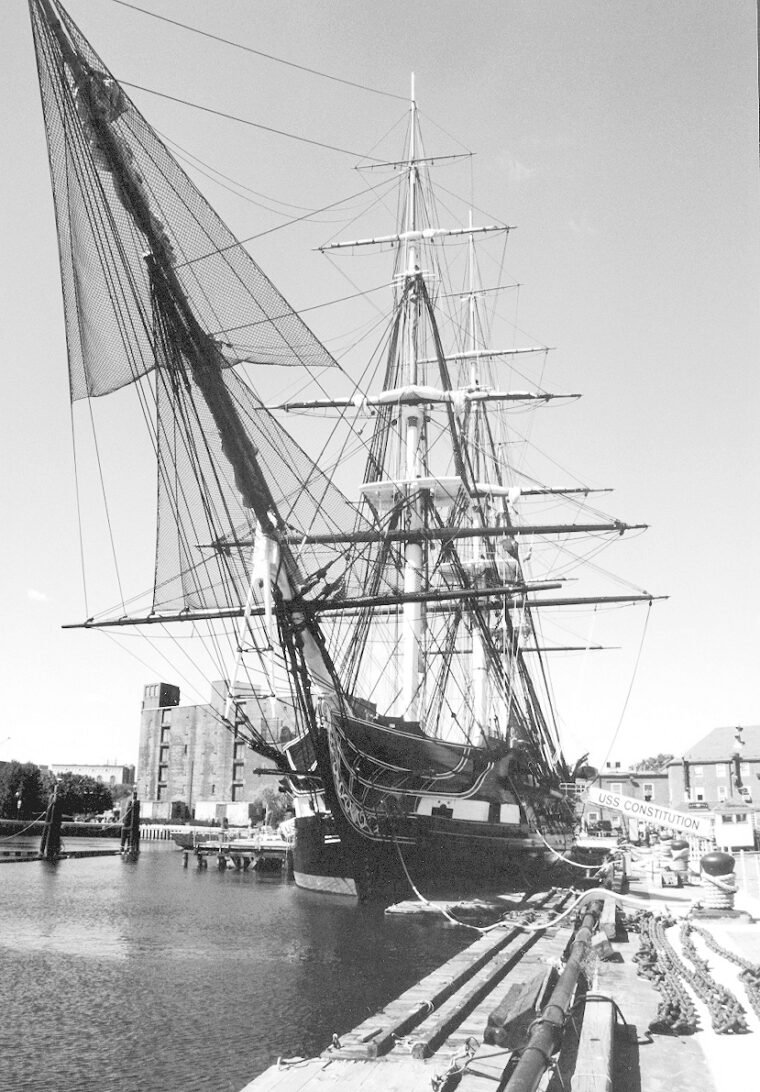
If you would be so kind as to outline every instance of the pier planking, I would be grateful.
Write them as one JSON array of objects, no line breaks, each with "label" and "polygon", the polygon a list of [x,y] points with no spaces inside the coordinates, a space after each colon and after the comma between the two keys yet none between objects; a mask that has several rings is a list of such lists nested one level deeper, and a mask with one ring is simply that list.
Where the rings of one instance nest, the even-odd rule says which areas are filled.
[{"label": "pier planking", "polygon": [[[456,1088],[458,1092],[495,1092],[504,1088],[509,1064],[524,1046],[537,1011],[542,1011],[554,986],[551,973],[568,953],[573,931],[569,921],[520,937],[506,924],[493,929],[342,1038],[340,1046],[290,1068],[272,1067],[244,1088],[243,1092],[402,1092],[433,1087]],[[590,999],[583,1004],[584,986],[580,986],[550,1084],[582,1092],[674,1092],[728,1092],[737,1086],[730,1075],[752,1055],[752,1069],[760,1064],[760,1051],[752,1035],[715,1037],[705,1018],[697,1035],[647,1035],[648,1024],[655,1018],[660,997],[649,981],[638,976],[633,958],[639,948],[634,934],[614,933],[614,901],[609,900],[600,916],[597,933],[605,947],[593,946],[583,968]],[[760,926],[748,921],[737,944],[750,959],[760,955]],[[543,909],[556,911],[571,894],[555,892],[534,898],[534,907],[543,900]],[[486,1029],[501,1022],[506,1031],[497,1046],[484,1041]],[[667,901],[676,914],[689,912],[693,897]],[[642,909],[662,900],[658,891],[641,891]],[[716,922],[708,925],[725,944],[727,927]]]},{"label": "pier planking", "polygon": [[[432,1077],[443,1076],[451,1065],[461,1063],[469,1039],[481,1040],[490,1012],[504,997],[503,981],[523,981],[540,971],[543,980],[560,958],[571,936],[571,930],[553,928],[527,933],[505,923],[494,928],[350,1032],[339,1037],[340,1047],[329,1047],[321,1057],[283,1067],[273,1066],[245,1088],[244,1092],[335,1092],[352,1089],[362,1092],[408,1092],[409,1088],[429,1087]],[[525,908],[558,913],[570,898],[570,892],[545,892],[526,901]],[[510,1051],[488,1046],[477,1054],[479,1073],[498,1059],[501,1073],[510,1056]]]}]

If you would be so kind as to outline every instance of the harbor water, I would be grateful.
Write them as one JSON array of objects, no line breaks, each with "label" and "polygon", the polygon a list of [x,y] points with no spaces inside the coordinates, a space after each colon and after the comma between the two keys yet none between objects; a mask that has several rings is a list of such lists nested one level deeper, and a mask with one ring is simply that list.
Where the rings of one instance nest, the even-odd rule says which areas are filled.
[{"label": "harbor water", "polygon": [[283,878],[229,870],[182,868],[182,854],[166,842],[147,843],[136,865],[116,857],[0,865],[0,1011],[2,1015],[2,1089],[7,1092],[236,1092],[279,1057],[314,1056],[338,1033],[347,1030],[472,940],[470,933],[433,920],[385,917],[379,908],[358,906],[350,900],[304,892]]}]

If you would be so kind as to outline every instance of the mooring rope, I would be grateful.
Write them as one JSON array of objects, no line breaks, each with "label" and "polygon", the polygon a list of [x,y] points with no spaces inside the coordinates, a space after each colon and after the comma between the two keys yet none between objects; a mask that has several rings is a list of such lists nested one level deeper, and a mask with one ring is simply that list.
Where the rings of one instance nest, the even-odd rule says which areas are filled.
[{"label": "mooring rope", "polygon": [[10,840],[11,839],[16,838],[22,835],[28,830],[43,819],[47,813],[47,808],[34,819],[32,819],[28,825],[20,830],[8,835],[0,837],[0,841]]}]

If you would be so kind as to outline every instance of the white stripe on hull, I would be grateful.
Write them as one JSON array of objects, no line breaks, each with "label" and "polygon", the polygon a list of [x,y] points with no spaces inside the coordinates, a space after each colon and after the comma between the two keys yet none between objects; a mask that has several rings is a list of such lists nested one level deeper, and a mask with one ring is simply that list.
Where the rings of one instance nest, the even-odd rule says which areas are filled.
[{"label": "white stripe on hull", "polygon": [[293,876],[297,887],[324,893],[335,894],[357,898],[358,894],[355,882],[352,878],[335,876],[323,876],[295,871]]}]

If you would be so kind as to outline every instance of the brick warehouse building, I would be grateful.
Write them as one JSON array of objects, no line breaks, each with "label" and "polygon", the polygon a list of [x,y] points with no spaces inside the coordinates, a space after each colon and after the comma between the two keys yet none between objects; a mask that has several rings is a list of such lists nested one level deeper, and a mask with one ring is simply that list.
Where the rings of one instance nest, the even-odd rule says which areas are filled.
[{"label": "brick warehouse building", "polygon": [[[273,763],[254,753],[242,740],[237,740],[220,721],[227,693],[225,683],[213,683],[210,704],[180,705],[180,688],[165,682],[145,685],[141,717],[137,780],[138,795],[142,802],[142,814],[147,819],[228,819],[235,823],[246,823],[256,810],[249,807],[265,788],[277,787],[277,777],[253,773],[256,768],[273,768]],[[253,725],[266,739],[276,742],[291,738],[290,728],[281,720],[267,721],[253,692],[249,691],[250,698],[241,693],[242,704]]]},{"label": "brick warehouse building", "polygon": [[668,765],[670,794],[673,807],[681,804],[706,805],[709,809],[726,802],[751,805],[760,803],[760,726],[753,726],[716,728],[686,751],[680,759],[673,759]]},{"label": "brick warehouse building", "polygon": [[[718,727],[683,753],[682,757],[673,759],[660,771],[634,771],[608,761],[594,783],[600,788],[670,807],[676,810],[709,812],[721,816],[742,809],[752,817],[760,804],[760,726]],[[605,820],[619,826],[620,814],[588,802],[584,810],[584,822],[590,825]]]},{"label": "brick warehouse building", "polygon": [[[659,805],[668,806],[670,802],[669,778],[667,769],[639,771],[624,767],[618,762],[607,762],[600,771],[594,783],[598,788],[632,797]],[[583,821],[589,828],[601,821],[607,821],[616,826],[620,825],[621,817],[619,812],[615,812],[592,803],[586,803],[583,815]]]}]

